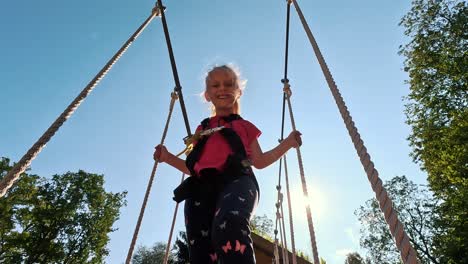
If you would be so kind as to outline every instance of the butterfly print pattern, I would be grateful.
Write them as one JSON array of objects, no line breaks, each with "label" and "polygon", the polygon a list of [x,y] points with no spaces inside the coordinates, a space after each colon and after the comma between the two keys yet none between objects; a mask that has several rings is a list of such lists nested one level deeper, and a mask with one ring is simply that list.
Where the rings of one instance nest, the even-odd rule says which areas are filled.
[{"label": "butterfly print pattern", "polygon": [[224,245],[223,244],[222,249],[224,252],[225,253],[227,254],[229,250],[232,250],[232,247],[230,241],[227,241],[226,245]]},{"label": "butterfly print pattern", "polygon": [[246,250],[246,245],[240,243],[239,240],[236,240],[236,244],[235,249],[236,252],[241,252],[239,253],[244,254],[245,248]]},{"label": "butterfly print pattern", "polygon": [[236,263],[254,263],[255,261],[251,244],[251,240],[248,222],[252,215],[252,211],[255,210],[257,193],[254,184],[250,181],[245,181],[239,178],[234,185],[220,194],[215,202],[201,199],[193,200],[186,204],[185,219],[191,257],[190,263],[215,263],[219,262]]},{"label": "butterfly print pattern", "polygon": [[213,254],[209,254],[210,258],[212,262],[216,262],[218,258],[217,259],[217,254],[215,253]]}]

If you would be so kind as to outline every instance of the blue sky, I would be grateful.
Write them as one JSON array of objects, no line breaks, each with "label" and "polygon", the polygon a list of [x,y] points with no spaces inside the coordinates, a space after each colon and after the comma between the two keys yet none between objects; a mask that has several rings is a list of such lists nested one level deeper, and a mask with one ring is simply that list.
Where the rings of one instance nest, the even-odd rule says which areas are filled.
[{"label": "blue sky", "polygon": [[[72,1],[8,1],[0,11],[0,27],[3,37],[0,46],[1,114],[0,156],[6,156],[17,162],[150,13],[155,1],[92,0]],[[128,206],[122,209],[117,231],[111,234],[109,263],[122,263],[125,259],[153,163],[152,154],[155,145],[160,141],[174,84],[160,19],[156,18],[71,118],[64,125],[32,163],[32,172],[46,177],[80,169],[105,175],[107,190],[115,192],[128,190]],[[398,22],[409,9],[410,1],[353,1],[336,0],[332,1],[303,1],[299,3],[382,179],[387,180],[397,175],[406,175],[416,183],[423,183],[426,177],[411,160],[406,139],[410,131],[405,122],[403,97],[408,93],[407,76],[402,70],[403,58],[397,54],[399,46],[407,41]],[[264,132],[259,140],[264,151],[274,147],[280,134],[285,20],[286,1],[183,1],[164,1],[167,8],[166,15],[192,130],[209,113],[208,106],[199,96],[203,89],[204,72],[216,63],[236,63],[248,81],[242,100],[243,117],[257,125]],[[294,9],[292,8],[289,71],[293,94],[292,101],[297,127],[303,134],[302,154],[312,206],[319,255],[331,263],[344,263],[344,253],[351,251],[363,252],[359,247],[359,225],[353,211],[374,195]],[[174,207],[171,197],[172,190],[180,180],[180,173],[162,163],[158,171],[137,244],[150,245],[157,241],[166,241]],[[257,172],[262,195],[257,214],[274,217],[278,164]],[[182,139],[186,134],[179,105],[177,104],[166,143],[173,153],[183,149]],[[295,207],[294,214],[296,247],[311,255],[305,214]],[[295,152],[288,154],[289,172],[294,191],[293,197],[300,197],[300,182]],[[180,213],[177,230],[184,229]]]}]

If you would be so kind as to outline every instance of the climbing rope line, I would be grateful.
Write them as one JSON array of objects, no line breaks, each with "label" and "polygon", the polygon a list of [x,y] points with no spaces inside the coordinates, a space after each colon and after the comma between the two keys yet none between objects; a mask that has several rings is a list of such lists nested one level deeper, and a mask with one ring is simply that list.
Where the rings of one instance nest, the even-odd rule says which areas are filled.
[{"label": "climbing rope line", "polygon": [[280,215],[278,219],[280,223],[279,225],[279,229],[281,241],[281,245],[282,253],[283,264],[286,264],[287,262],[287,252],[286,239],[284,235],[284,227],[281,222],[281,220],[282,216]]},{"label": "climbing rope line", "polygon": [[[284,85],[281,140],[283,140],[284,134],[285,105],[287,101],[293,132],[296,128],[290,98],[291,94],[287,71],[290,6],[293,3],[308,37],[319,63],[355,148],[367,175],[393,237],[405,264],[420,264],[416,252],[412,246],[402,224],[399,220],[395,210],[376,169],[347,108],[342,96],[332,76],[300,8],[295,0],[287,0],[288,5],[287,14],[286,46],[285,59],[285,75],[282,81]],[[156,6],[152,9],[152,13],[80,93],[39,139],[13,167],[0,182],[0,197],[4,196],[21,175],[60,128],[70,117],[127,50],[156,16],[161,16],[172,68],[175,84],[174,91],[171,95],[170,108],[161,142],[164,143],[176,99],[179,99],[188,138],[192,135],[183,96],[164,12],[164,8],[161,0],[157,0]],[[281,242],[283,246],[283,258],[288,262],[288,255],[282,202],[284,197],[281,191],[281,159],[279,180],[276,229],[279,223]],[[157,159],[154,164],[129,251],[127,256],[126,263],[130,263],[149,195],[158,165]],[[306,210],[313,253],[314,263],[318,264],[319,260],[310,206],[307,202]],[[295,255],[291,204],[287,171],[286,156],[284,156],[287,192],[293,252],[293,264],[296,262]],[[298,146],[297,153],[304,197],[308,200],[308,194],[300,148]],[[178,207],[178,203],[175,208],[174,215],[164,262],[167,263],[169,248],[173,233]],[[275,253],[276,263],[278,263],[277,232],[275,228]]]},{"label": "climbing rope line", "polygon": [[[187,141],[192,135],[190,127],[187,113],[183,96],[182,89],[180,82],[171,41],[166,19],[164,12],[165,8],[161,0],[157,0],[156,7],[161,10],[160,14],[166,42],[170,59],[173,76],[175,84],[174,92],[177,93],[179,100],[183,117],[187,135],[184,141]],[[171,228],[164,258],[164,264],[166,264],[168,260],[170,246],[172,238],[179,204],[177,203],[175,207]],[[186,175],[182,173],[182,177],[181,181],[183,181]],[[184,151],[179,154],[180,155],[186,151]],[[189,147],[187,144],[187,151]]]},{"label": "climbing rope line", "polygon": [[[181,108],[187,133],[187,137],[190,137],[192,134],[190,128],[188,117],[186,109],[182,92],[182,88],[180,82],[178,74],[172,46],[171,42],[168,28],[164,12],[160,12],[164,32],[169,55],[170,58],[172,71],[175,84],[174,90],[178,93]],[[160,10],[164,10],[163,2],[160,0],[157,1],[157,6]]]},{"label": "climbing rope line", "polygon": [[279,261],[279,255],[278,248],[277,244],[275,244],[274,251],[274,256],[273,260],[275,264],[280,264]]},{"label": "climbing rope line", "polygon": [[[315,235],[313,223],[311,210],[309,202],[307,186],[305,176],[303,165],[302,157],[300,149],[300,145],[296,149],[302,185],[304,199],[306,200],[306,211],[310,236],[314,262],[316,264],[320,263],[318,253]],[[285,80],[284,87],[284,93],[286,94],[286,98],[289,111],[291,124],[293,131],[296,131],[296,126],[292,108],[290,98],[292,94],[291,92],[289,83]]]},{"label": "climbing rope line", "polygon": [[[155,175],[158,165],[158,160],[155,160],[149,181],[147,187],[143,202],[141,208],[140,212],[134,232],[133,236],[128,252],[126,260],[126,264],[128,264],[131,262],[131,258],[133,254],[134,249],[141,225],[148,199],[151,191],[152,185],[154,181]],[[165,141],[173,111],[175,102],[178,98],[177,92],[171,92],[171,99],[169,107],[169,110],[164,129],[160,144],[163,145]]]},{"label": "climbing rope line", "polygon": [[[172,222],[166,247],[166,249],[163,264],[167,264],[168,262],[168,260],[170,248],[172,241],[173,233],[177,216],[178,209],[179,205],[177,202],[174,210]],[[181,179],[181,183],[184,181],[185,177],[185,173],[182,173]]]},{"label": "climbing rope line", "polygon": [[284,250],[284,259],[287,261],[282,261],[286,264],[289,264],[289,259],[288,252],[289,252],[287,244],[286,228],[284,220],[283,200],[283,195],[281,192],[281,202],[280,206],[281,212],[281,224],[284,240],[283,248]]},{"label": "climbing rope line", "polygon": [[[280,236],[280,241],[281,251],[283,258],[283,263],[287,264],[287,259],[286,262],[284,260],[284,256],[286,256],[288,250],[287,247],[287,241],[285,231],[285,227],[284,223],[282,203],[283,201],[283,195],[280,190],[281,190],[281,186],[279,184],[277,187],[278,192],[277,197],[277,201],[275,205],[277,209],[276,213],[275,230],[275,247],[278,247],[278,240],[277,235],[279,231]],[[278,229],[279,226],[279,230]]]},{"label": "climbing rope line", "polygon": [[290,191],[289,180],[286,153],[283,157],[285,176],[286,189],[288,206],[289,218],[290,228],[291,240],[292,254],[293,260],[292,258],[293,264],[297,263],[296,251],[295,250],[295,245],[294,228],[292,218],[293,220],[293,215],[291,202]]},{"label": "climbing rope line", "polygon": [[154,18],[159,15],[159,10],[154,7],[151,14],[136,31],[123,45],[118,51],[80,93],[40,138],[14,166],[0,182],[0,197],[4,196],[8,190],[27,168],[54,135],[68,118],[70,117],[86,98],[93,90],[100,81],[109,71],[112,67],[120,58]]},{"label": "climbing rope line", "polygon": [[[284,259],[285,253],[284,238],[282,230],[282,225],[280,220],[281,216],[279,212],[280,211],[277,211],[276,216],[276,228],[279,229],[278,231],[280,235],[279,242],[277,238],[276,241],[275,247],[277,250],[279,246],[281,249],[281,254],[283,261]],[[277,204],[279,208],[279,203],[277,203]],[[279,254],[278,255],[279,257]]]},{"label": "climbing rope line", "polygon": [[412,246],[402,224],[397,217],[397,213],[393,207],[392,202],[383,186],[377,170],[375,168],[370,156],[367,151],[349,112],[336,84],[316,42],[314,37],[304,17],[300,8],[295,0],[292,0],[302,23],[319,63],[326,80],[334,98],[352,141],[367,175],[385,218],[400,254],[402,259],[405,264],[416,264],[420,263],[417,257],[417,253]]},{"label": "climbing rope line", "polygon": [[275,237],[274,238],[274,247],[277,248],[278,246],[278,236],[277,238],[278,232],[278,224],[280,227],[280,238],[282,246],[282,252],[284,256],[284,249],[283,234],[281,231],[281,224],[280,220],[281,216],[280,209],[280,203],[282,203],[281,184],[281,176],[282,168],[281,170],[282,164],[281,163],[282,157],[280,160],[278,178],[278,185],[276,186],[277,192],[277,200],[275,204],[276,210],[275,226],[274,233]]},{"label": "climbing rope line", "polygon": [[[288,0],[286,11],[286,21],[285,44],[284,69],[284,75],[283,80],[287,80],[288,72],[288,59],[289,45],[290,11],[290,6],[291,2]],[[285,116],[285,108],[286,100],[285,95],[283,92],[282,108],[281,131],[281,136],[278,142],[281,142],[284,138]],[[278,243],[277,235],[278,231],[277,228],[279,220],[279,207],[278,203],[276,204],[277,210],[277,214],[274,233],[275,233],[274,248],[275,252],[277,251]],[[282,165],[283,157],[281,157],[279,163],[278,183],[277,187],[278,193],[278,201],[281,194],[281,179]],[[291,237],[291,241],[293,257],[293,263],[295,264],[295,246],[294,239],[295,238]],[[283,209],[282,202],[283,199],[281,197],[281,210],[282,218],[283,230],[285,230],[284,221]],[[291,213],[290,202],[288,199],[288,206],[289,211]],[[278,256],[274,255],[278,264],[279,261]],[[289,222],[292,223],[292,218],[290,213]],[[290,198],[289,191],[288,189],[287,197]],[[287,256],[285,261],[289,262],[289,258]],[[287,243],[282,244],[285,245],[287,251]],[[283,237],[286,237],[285,233]]]}]

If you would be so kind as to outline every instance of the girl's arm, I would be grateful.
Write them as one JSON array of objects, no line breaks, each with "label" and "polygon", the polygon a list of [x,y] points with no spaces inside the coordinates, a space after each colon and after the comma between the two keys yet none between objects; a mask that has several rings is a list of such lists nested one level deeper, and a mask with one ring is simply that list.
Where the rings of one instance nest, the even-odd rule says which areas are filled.
[{"label": "girl's arm", "polygon": [[168,151],[165,146],[161,145],[157,145],[155,149],[156,149],[153,156],[156,161],[161,162],[165,162],[175,168],[188,175],[190,175],[190,172],[186,166],[185,162],[184,160],[179,158]]},{"label": "girl's arm", "polygon": [[276,161],[280,158],[291,148],[295,148],[299,147],[302,143],[301,137],[301,133],[298,131],[294,131],[277,146],[269,151],[263,153],[259,144],[257,140],[253,141],[250,146],[251,150],[251,156],[250,154],[251,161],[253,166],[258,169],[262,169],[270,165]]}]

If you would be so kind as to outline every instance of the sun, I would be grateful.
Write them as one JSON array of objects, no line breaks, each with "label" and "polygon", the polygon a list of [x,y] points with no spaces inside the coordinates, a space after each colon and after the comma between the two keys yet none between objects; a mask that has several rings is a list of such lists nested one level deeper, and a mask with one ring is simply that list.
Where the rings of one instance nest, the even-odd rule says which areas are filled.
[{"label": "sun", "polygon": [[[313,220],[315,221],[322,218],[325,214],[326,202],[324,195],[319,189],[319,188],[308,186],[308,200],[304,196],[302,186],[301,184],[297,184],[292,186],[290,190],[292,212],[296,221],[307,221],[306,212],[306,206],[310,204]],[[287,206],[286,199],[284,205],[282,206]],[[285,200],[286,196],[285,194]]]}]

